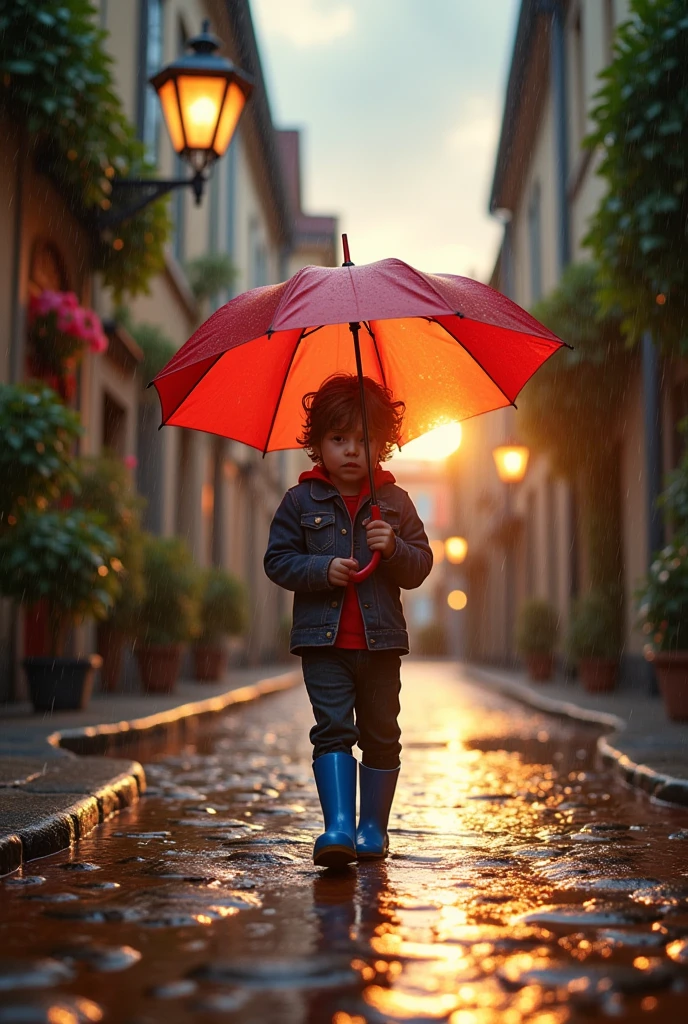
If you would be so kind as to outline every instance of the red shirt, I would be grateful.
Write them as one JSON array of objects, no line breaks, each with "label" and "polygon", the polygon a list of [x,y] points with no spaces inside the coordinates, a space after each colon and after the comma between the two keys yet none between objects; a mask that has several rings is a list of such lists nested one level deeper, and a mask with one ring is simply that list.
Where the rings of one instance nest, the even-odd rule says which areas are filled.
[{"label": "red shirt", "polygon": [[[341,611],[339,627],[334,646],[338,648],[353,649],[367,649],[364,624],[354,583],[349,583],[346,588]],[[352,522],[362,500],[368,495],[370,490],[367,480],[360,493],[354,496],[341,495],[348,509]],[[311,470],[301,473],[299,483],[309,479],[320,479],[332,483],[329,475],[324,467],[316,466]],[[375,470],[375,487],[388,483],[394,483],[395,479],[392,473],[383,469],[378,465]]]},{"label": "red shirt", "polygon": [[[356,592],[356,584],[350,582],[346,588],[342,606],[339,627],[334,647],[357,650],[367,649],[364,624]],[[361,494],[352,496],[341,495],[346,505],[353,523],[361,498]]]}]

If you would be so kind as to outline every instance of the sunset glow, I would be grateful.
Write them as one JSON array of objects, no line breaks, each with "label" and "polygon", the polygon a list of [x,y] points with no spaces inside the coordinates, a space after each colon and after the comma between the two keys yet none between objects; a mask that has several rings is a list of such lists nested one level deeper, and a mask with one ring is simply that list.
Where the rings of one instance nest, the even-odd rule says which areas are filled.
[{"label": "sunset glow", "polygon": [[442,425],[412,440],[393,456],[393,461],[418,461],[437,462],[445,459],[459,449],[462,438],[462,428],[459,422],[451,422]]}]

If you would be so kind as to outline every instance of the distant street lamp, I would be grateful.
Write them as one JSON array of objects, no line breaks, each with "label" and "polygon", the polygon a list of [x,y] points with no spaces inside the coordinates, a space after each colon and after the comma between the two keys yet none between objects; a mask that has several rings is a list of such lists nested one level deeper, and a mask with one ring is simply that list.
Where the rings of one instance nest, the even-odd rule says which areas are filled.
[{"label": "distant street lamp", "polygon": [[466,557],[468,549],[468,545],[465,538],[456,536],[448,538],[445,542],[445,552],[447,560],[451,563],[456,565],[463,563]]},{"label": "distant street lamp", "polygon": [[[210,33],[210,22],[205,20],[200,34],[190,40],[188,46],[191,52],[170,63],[150,78],[150,82],[157,91],[174,151],[192,168],[193,177],[173,180],[113,178],[111,207],[99,215],[99,225],[113,226],[127,219],[150,203],[173,189],[191,187],[199,205],[207,179],[206,170],[226,152],[253,87],[250,77],[225,58],[218,55],[220,41]],[[125,206],[117,205],[117,199],[124,194],[137,197]]]},{"label": "distant street lamp", "polygon": [[528,463],[530,451],[526,446],[507,444],[495,448],[492,452],[499,478],[503,482],[507,484],[520,483],[524,478]]},{"label": "distant street lamp", "polygon": [[504,516],[506,528],[505,571],[505,660],[510,661],[512,644],[514,613],[514,577],[513,554],[511,550],[511,523],[514,486],[524,480],[530,453],[526,446],[509,443],[493,448],[493,456],[499,478],[505,485],[505,505]]}]

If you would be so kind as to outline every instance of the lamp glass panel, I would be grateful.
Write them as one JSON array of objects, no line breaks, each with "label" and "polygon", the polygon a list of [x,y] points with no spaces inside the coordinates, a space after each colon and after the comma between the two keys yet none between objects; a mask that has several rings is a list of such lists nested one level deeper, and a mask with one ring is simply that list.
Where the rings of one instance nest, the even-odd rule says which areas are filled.
[{"label": "lamp glass panel", "polygon": [[503,446],[495,449],[493,453],[498,475],[503,482],[516,483],[522,480],[526,471],[529,455],[529,449],[524,446]]},{"label": "lamp glass panel", "polygon": [[188,149],[207,150],[211,148],[217,123],[221,112],[222,99],[225,91],[226,78],[191,76],[180,76],[177,83],[182,117],[184,125]]},{"label": "lamp glass panel", "polygon": [[174,149],[178,154],[184,150],[184,137],[174,81],[170,79],[162,85],[158,93],[170,138]]},{"label": "lamp glass panel", "polygon": [[245,92],[233,81],[229,86],[222,111],[215,140],[213,147],[218,157],[222,157],[230,142],[246,101]]}]

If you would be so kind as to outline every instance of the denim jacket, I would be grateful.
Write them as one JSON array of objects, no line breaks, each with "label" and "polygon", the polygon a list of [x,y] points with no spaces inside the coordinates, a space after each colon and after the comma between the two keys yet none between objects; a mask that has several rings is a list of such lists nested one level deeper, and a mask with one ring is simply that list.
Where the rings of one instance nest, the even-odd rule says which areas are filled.
[{"label": "denim jacket", "polygon": [[[363,497],[353,521],[337,488],[326,479],[314,478],[304,480],[287,491],[273,519],[264,564],[267,576],[279,586],[295,593],[290,649],[296,653],[300,647],[331,646],[335,644],[345,591],[344,587],[332,587],[327,578],[330,563],[336,557],[355,557],[362,569],[373,555],[367,545],[364,521],[370,517],[370,496]],[[408,654],[409,642],[400,599],[400,588],[413,589],[420,586],[431,570],[433,557],[423,525],[408,494],[393,483],[386,482],[377,489],[382,518],[393,527],[396,539],[395,551],[389,559],[382,559],[376,571],[356,587],[369,650],[396,649]]]}]

